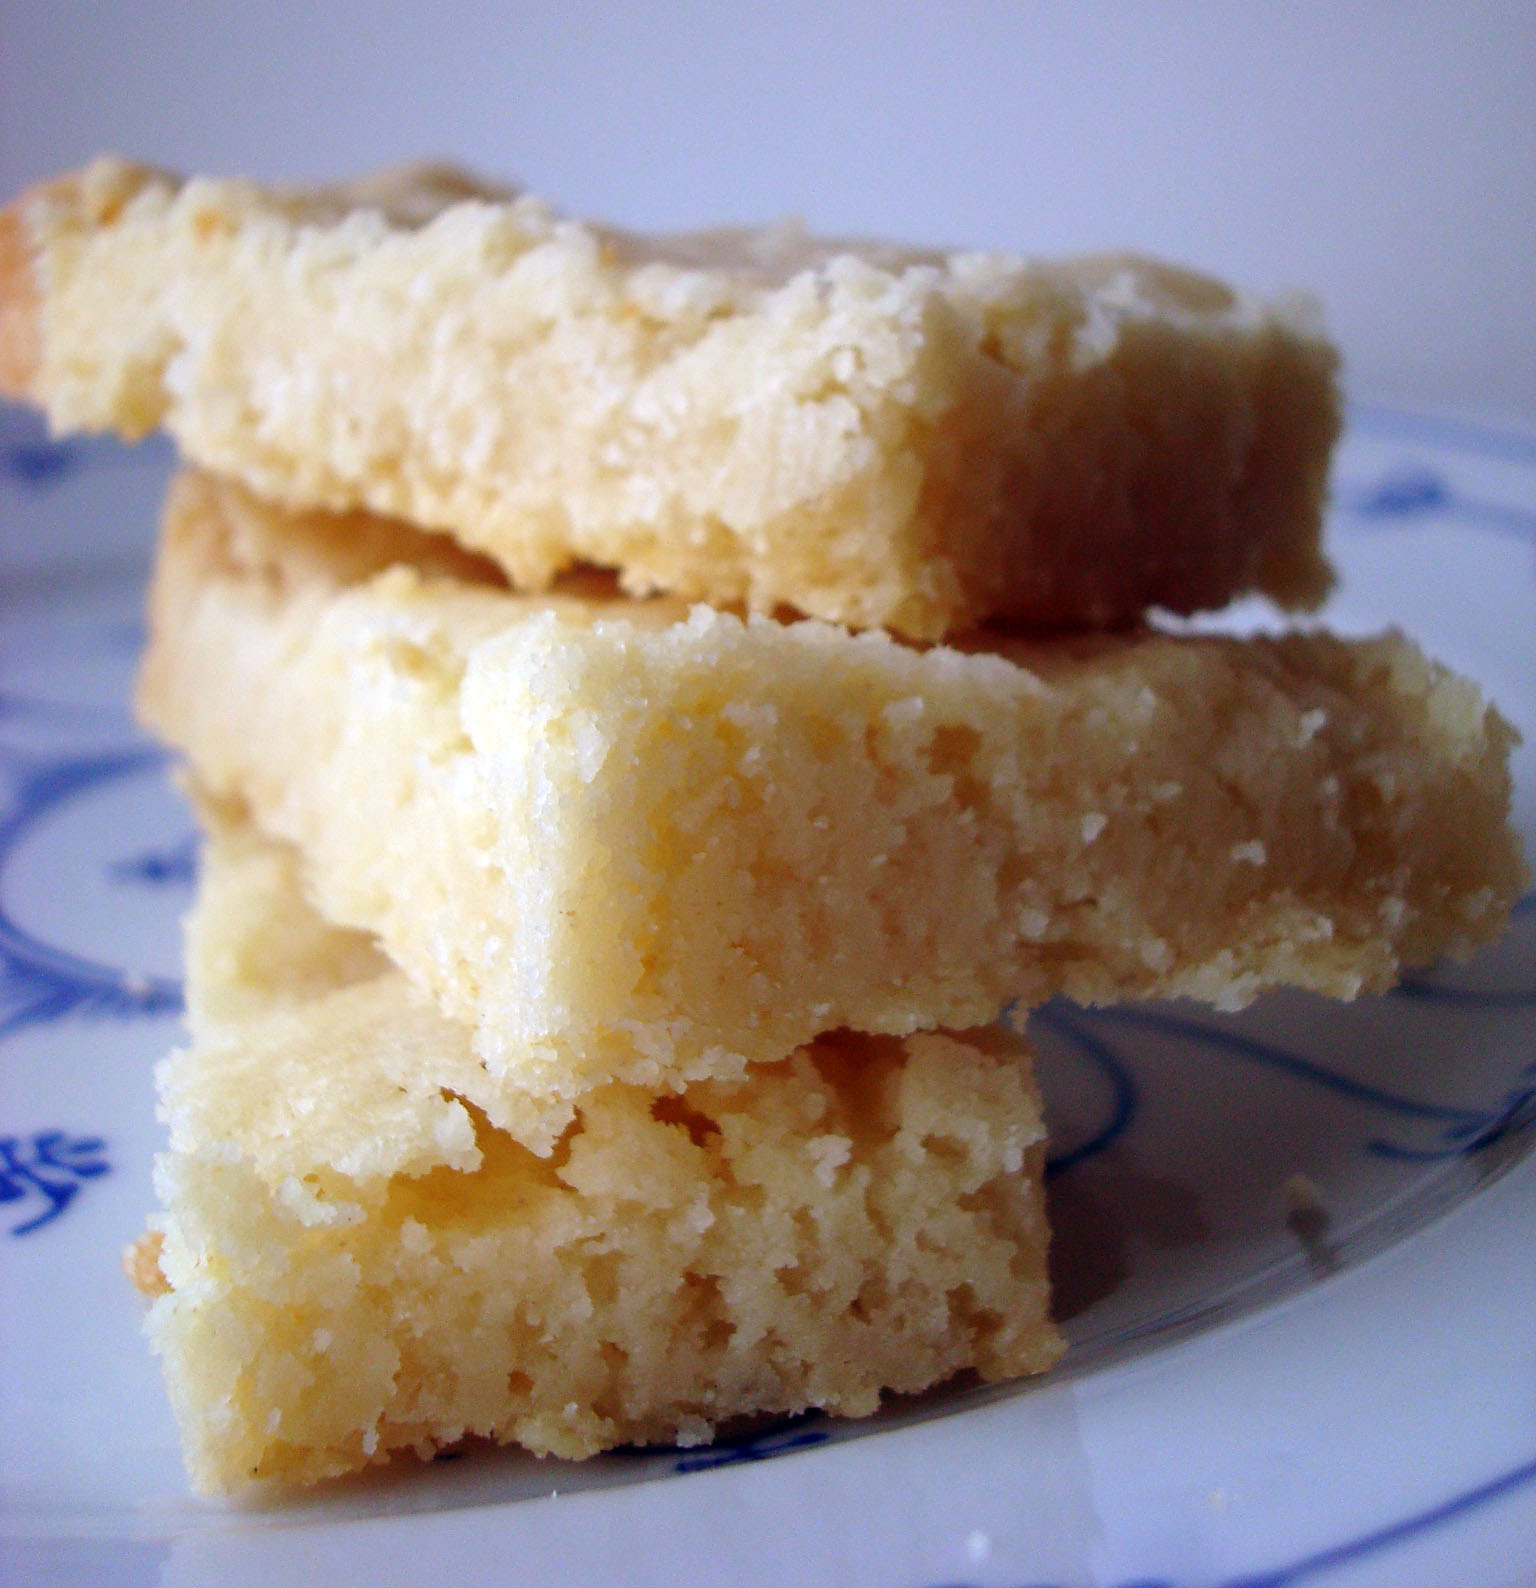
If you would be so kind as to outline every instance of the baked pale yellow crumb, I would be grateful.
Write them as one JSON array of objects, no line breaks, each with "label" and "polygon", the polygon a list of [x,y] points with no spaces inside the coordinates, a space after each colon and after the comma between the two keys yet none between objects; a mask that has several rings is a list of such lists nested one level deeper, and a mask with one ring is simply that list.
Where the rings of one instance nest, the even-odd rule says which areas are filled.
[{"label": "baked pale yellow crumb", "polygon": [[[585,595],[532,597],[397,566],[367,579],[355,552],[370,534],[377,563],[391,556],[380,522],[290,517],[206,476],[184,475],[171,492],[140,695],[143,713],[216,793],[246,799],[260,824],[303,850],[308,888],[328,917],[368,931],[446,1013],[475,1027],[479,1056],[529,1095],[521,1139],[546,1146],[584,1090],[614,1078],[664,1090],[775,1058],[827,1028],[896,1033],[987,1023],[1006,1002],[1186,994],[1231,1007],[1280,982],[1347,997],[1389,984],[1402,965],[1467,950],[1499,930],[1524,873],[1507,817],[1509,728],[1468,683],[1429,662],[1402,636],[1347,642],[1320,635],[1245,641],[1155,635],[982,649],[914,648],[877,634]],[[404,533],[401,555],[420,560],[422,537]]]},{"label": "baked pale yellow crumb", "polygon": [[1000,1379],[1047,1368],[1062,1348],[1048,1317],[1040,1107],[1021,1040],[1004,1032],[820,1040],[737,1081],[702,1083],[670,1099],[615,1085],[589,1096],[551,1158],[537,1158],[490,1124],[482,1107],[496,1084],[474,1060],[467,1031],[414,1002],[402,978],[356,935],[324,926],[303,904],[291,858],[231,820],[216,812],[189,936],[191,1046],[162,1065],[158,1083],[171,1146],[157,1165],[160,1243],[147,1329],[162,1360],[194,1484],[212,1492],[264,1477],[305,1483],[476,1435],[576,1458],[625,1442],[702,1442],[734,1415],[818,1407],[854,1416],[873,1412],[884,1389],[916,1391],[966,1369]]},{"label": "baked pale yellow crumb", "polygon": [[170,430],[189,459],[299,507],[368,508],[452,533],[498,559],[520,585],[539,588],[574,560],[621,568],[626,587],[772,611],[783,604],[822,618],[932,638],[997,616],[1045,626],[1121,626],[1154,605],[1190,612],[1257,590],[1286,605],[1314,605],[1329,584],[1318,538],[1329,453],[1340,423],[1333,350],[1300,297],[1263,304],[1198,274],[1130,255],[1056,263],[810,239],[793,228],[648,238],[564,220],[543,204],[438,168],[414,168],[352,188],[280,193],[247,183],[181,179],[108,159],[30,192],[0,216],[0,388],[39,402],[59,429]]}]

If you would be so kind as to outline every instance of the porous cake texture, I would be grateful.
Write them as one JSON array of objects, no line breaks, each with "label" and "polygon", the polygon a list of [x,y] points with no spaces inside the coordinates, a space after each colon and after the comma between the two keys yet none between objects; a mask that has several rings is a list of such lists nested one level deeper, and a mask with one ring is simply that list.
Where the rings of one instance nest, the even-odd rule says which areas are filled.
[{"label": "porous cake texture", "polygon": [[1255,301],[1201,275],[1128,255],[1056,263],[810,239],[793,227],[649,238],[559,218],[543,203],[437,168],[415,168],[351,187],[286,193],[235,181],[183,180],[112,159],[27,193],[0,217],[0,388],[41,403],[58,429],[170,430],[189,459],[297,507],[367,508],[447,531],[497,559],[520,586],[541,587],[577,560],[620,569],[625,587],[937,637],[997,617],[1046,626],[1123,626],[1154,605],[1186,613],[1256,590],[1294,607],[1316,604],[1330,581],[1318,541],[1328,456],[1340,424],[1334,353],[1308,300]]},{"label": "porous cake texture", "polygon": [[[366,578],[356,550],[369,535],[377,563],[390,561],[387,529],[376,521],[287,516],[228,484],[188,473],[171,490],[140,693],[142,713],[217,794],[246,800],[260,826],[300,847],[309,892],[327,917],[369,932],[441,1009],[470,1026],[485,1065],[528,1095],[520,1139],[545,1152],[584,1091],[613,1079],[661,1090],[739,1074],[833,1028],[892,1034],[985,1024],[1008,1002],[1188,994],[1229,1008],[1280,982],[1344,997],[1389,984],[1401,966],[1467,950],[1497,932],[1524,874],[1508,818],[1510,729],[1469,684],[1431,663],[1400,634],[1352,642],[1315,634],[1246,641],[1143,634],[1040,644],[998,638],[989,649],[915,648],[881,634],[580,594],[530,596],[397,564]],[[421,538],[402,530],[401,557],[417,557]]]},{"label": "porous cake texture", "polygon": [[133,1253],[132,1270],[155,1293],[146,1326],[162,1361],[195,1486],[213,1492],[267,1477],[304,1483],[477,1436],[576,1458],[625,1442],[702,1442],[732,1416],[812,1408],[866,1415],[886,1389],[915,1391],[967,1369],[999,1379],[1047,1368],[1062,1348],[1048,1317],[1040,1107],[1021,1039],[1004,1032],[823,1038],[738,1080],[702,1083],[666,1099],[620,1084],[590,1094],[552,1156],[540,1159],[489,1124],[467,1079],[478,1071],[466,1029],[431,1012],[364,937],[326,925],[304,905],[292,859],[225,814],[216,817],[188,938],[191,1045],[160,1068],[160,1098],[172,1139],[156,1170],[165,1212]]}]

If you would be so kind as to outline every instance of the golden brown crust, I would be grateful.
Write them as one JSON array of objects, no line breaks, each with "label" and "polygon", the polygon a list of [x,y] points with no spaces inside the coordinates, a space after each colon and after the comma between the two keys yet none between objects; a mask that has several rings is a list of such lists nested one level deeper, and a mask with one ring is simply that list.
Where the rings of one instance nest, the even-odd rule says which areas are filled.
[{"label": "golden brown crust", "polygon": [[163,1246],[163,1233],[152,1228],[122,1250],[122,1264],[125,1274],[139,1292],[150,1300],[170,1292],[171,1287],[161,1267],[160,1259]]},{"label": "golden brown crust", "polygon": [[33,252],[23,212],[24,199],[0,211],[0,394],[17,399],[26,397],[41,361],[42,345],[40,315],[41,301],[33,273]]}]

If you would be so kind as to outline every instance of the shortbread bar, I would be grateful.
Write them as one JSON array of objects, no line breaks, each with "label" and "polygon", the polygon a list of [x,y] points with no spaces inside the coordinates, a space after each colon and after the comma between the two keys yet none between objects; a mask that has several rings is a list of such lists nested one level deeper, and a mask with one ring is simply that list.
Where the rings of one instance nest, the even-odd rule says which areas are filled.
[{"label": "shortbread bar", "polygon": [[1062,1348],[1048,1316],[1040,1109],[1021,1039],[1004,1032],[824,1038],[737,1081],[704,1083],[668,1099],[616,1085],[590,1095],[551,1159],[539,1159],[488,1123],[469,1078],[477,1071],[467,1031],[425,1008],[364,937],[326,926],[303,904],[290,858],[226,821],[215,824],[190,933],[191,1047],[167,1060],[158,1077],[172,1144],[156,1170],[165,1212],[132,1256],[132,1272],[157,1296],[146,1326],[163,1363],[195,1486],[216,1492],[268,1477],[304,1483],[478,1436],[576,1458],[622,1443],[701,1443],[736,1415],[817,1407],[858,1416],[875,1410],[883,1389],[916,1391],[966,1370],[1001,1379],[1048,1368]]},{"label": "shortbread bar", "polygon": [[1261,303],[1202,276],[1130,255],[1053,263],[810,239],[794,228],[648,238],[560,219],[545,205],[437,168],[417,168],[350,188],[283,193],[233,181],[189,181],[105,159],[78,174],[30,191],[0,217],[0,388],[41,403],[58,429],[171,430],[189,459],[297,507],[369,508],[454,534],[534,589],[576,561],[620,569],[625,588],[811,615],[930,639],[998,617],[1041,626],[1123,626],[1154,605],[1187,613],[1257,590],[1290,607],[1316,604],[1330,577],[1317,543],[1328,458],[1340,422],[1333,350],[1301,297]]},{"label": "shortbread bar", "polygon": [[[522,1138],[538,1146],[586,1089],[613,1079],[660,1089],[739,1073],[835,1027],[897,1034],[987,1024],[1007,1002],[1187,994],[1231,1007],[1280,982],[1344,997],[1389,984],[1401,965],[1466,951],[1499,930],[1523,873],[1508,817],[1510,729],[1469,684],[1430,663],[1401,635],[1349,643],[1318,634],[1246,641],[1153,634],[1036,644],[998,638],[991,649],[917,648],[878,634],[587,593],[532,597],[399,564],[362,579],[359,545],[388,561],[388,529],[378,521],[287,516],[228,484],[187,473],[172,487],[140,693],[142,712],[216,794],[242,798],[266,830],[300,846],[310,892],[326,917],[368,931],[449,1016],[474,1025],[480,1057],[552,1112]],[[400,529],[399,557],[419,564],[425,537]]]}]

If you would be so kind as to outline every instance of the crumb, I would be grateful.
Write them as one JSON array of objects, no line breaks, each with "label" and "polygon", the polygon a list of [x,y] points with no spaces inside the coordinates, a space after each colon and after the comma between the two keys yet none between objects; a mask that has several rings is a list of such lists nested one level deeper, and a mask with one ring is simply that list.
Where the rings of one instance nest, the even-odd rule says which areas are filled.
[{"label": "crumb", "polygon": [[160,1266],[160,1260],[164,1235],[158,1230],[150,1230],[123,1249],[122,1267],[128,1278],[143,1295],[151,1299],[167,1293],[170,1287]]},{"label": "crumb", "polygon": [[1287,1221],[1291,1223],[1303,1222],[1327,1224],[1329,1218],[1321,1189],[1305,1174],[1297,1173],[1289,1177],[1282,1188],[1287,1215]]}]

